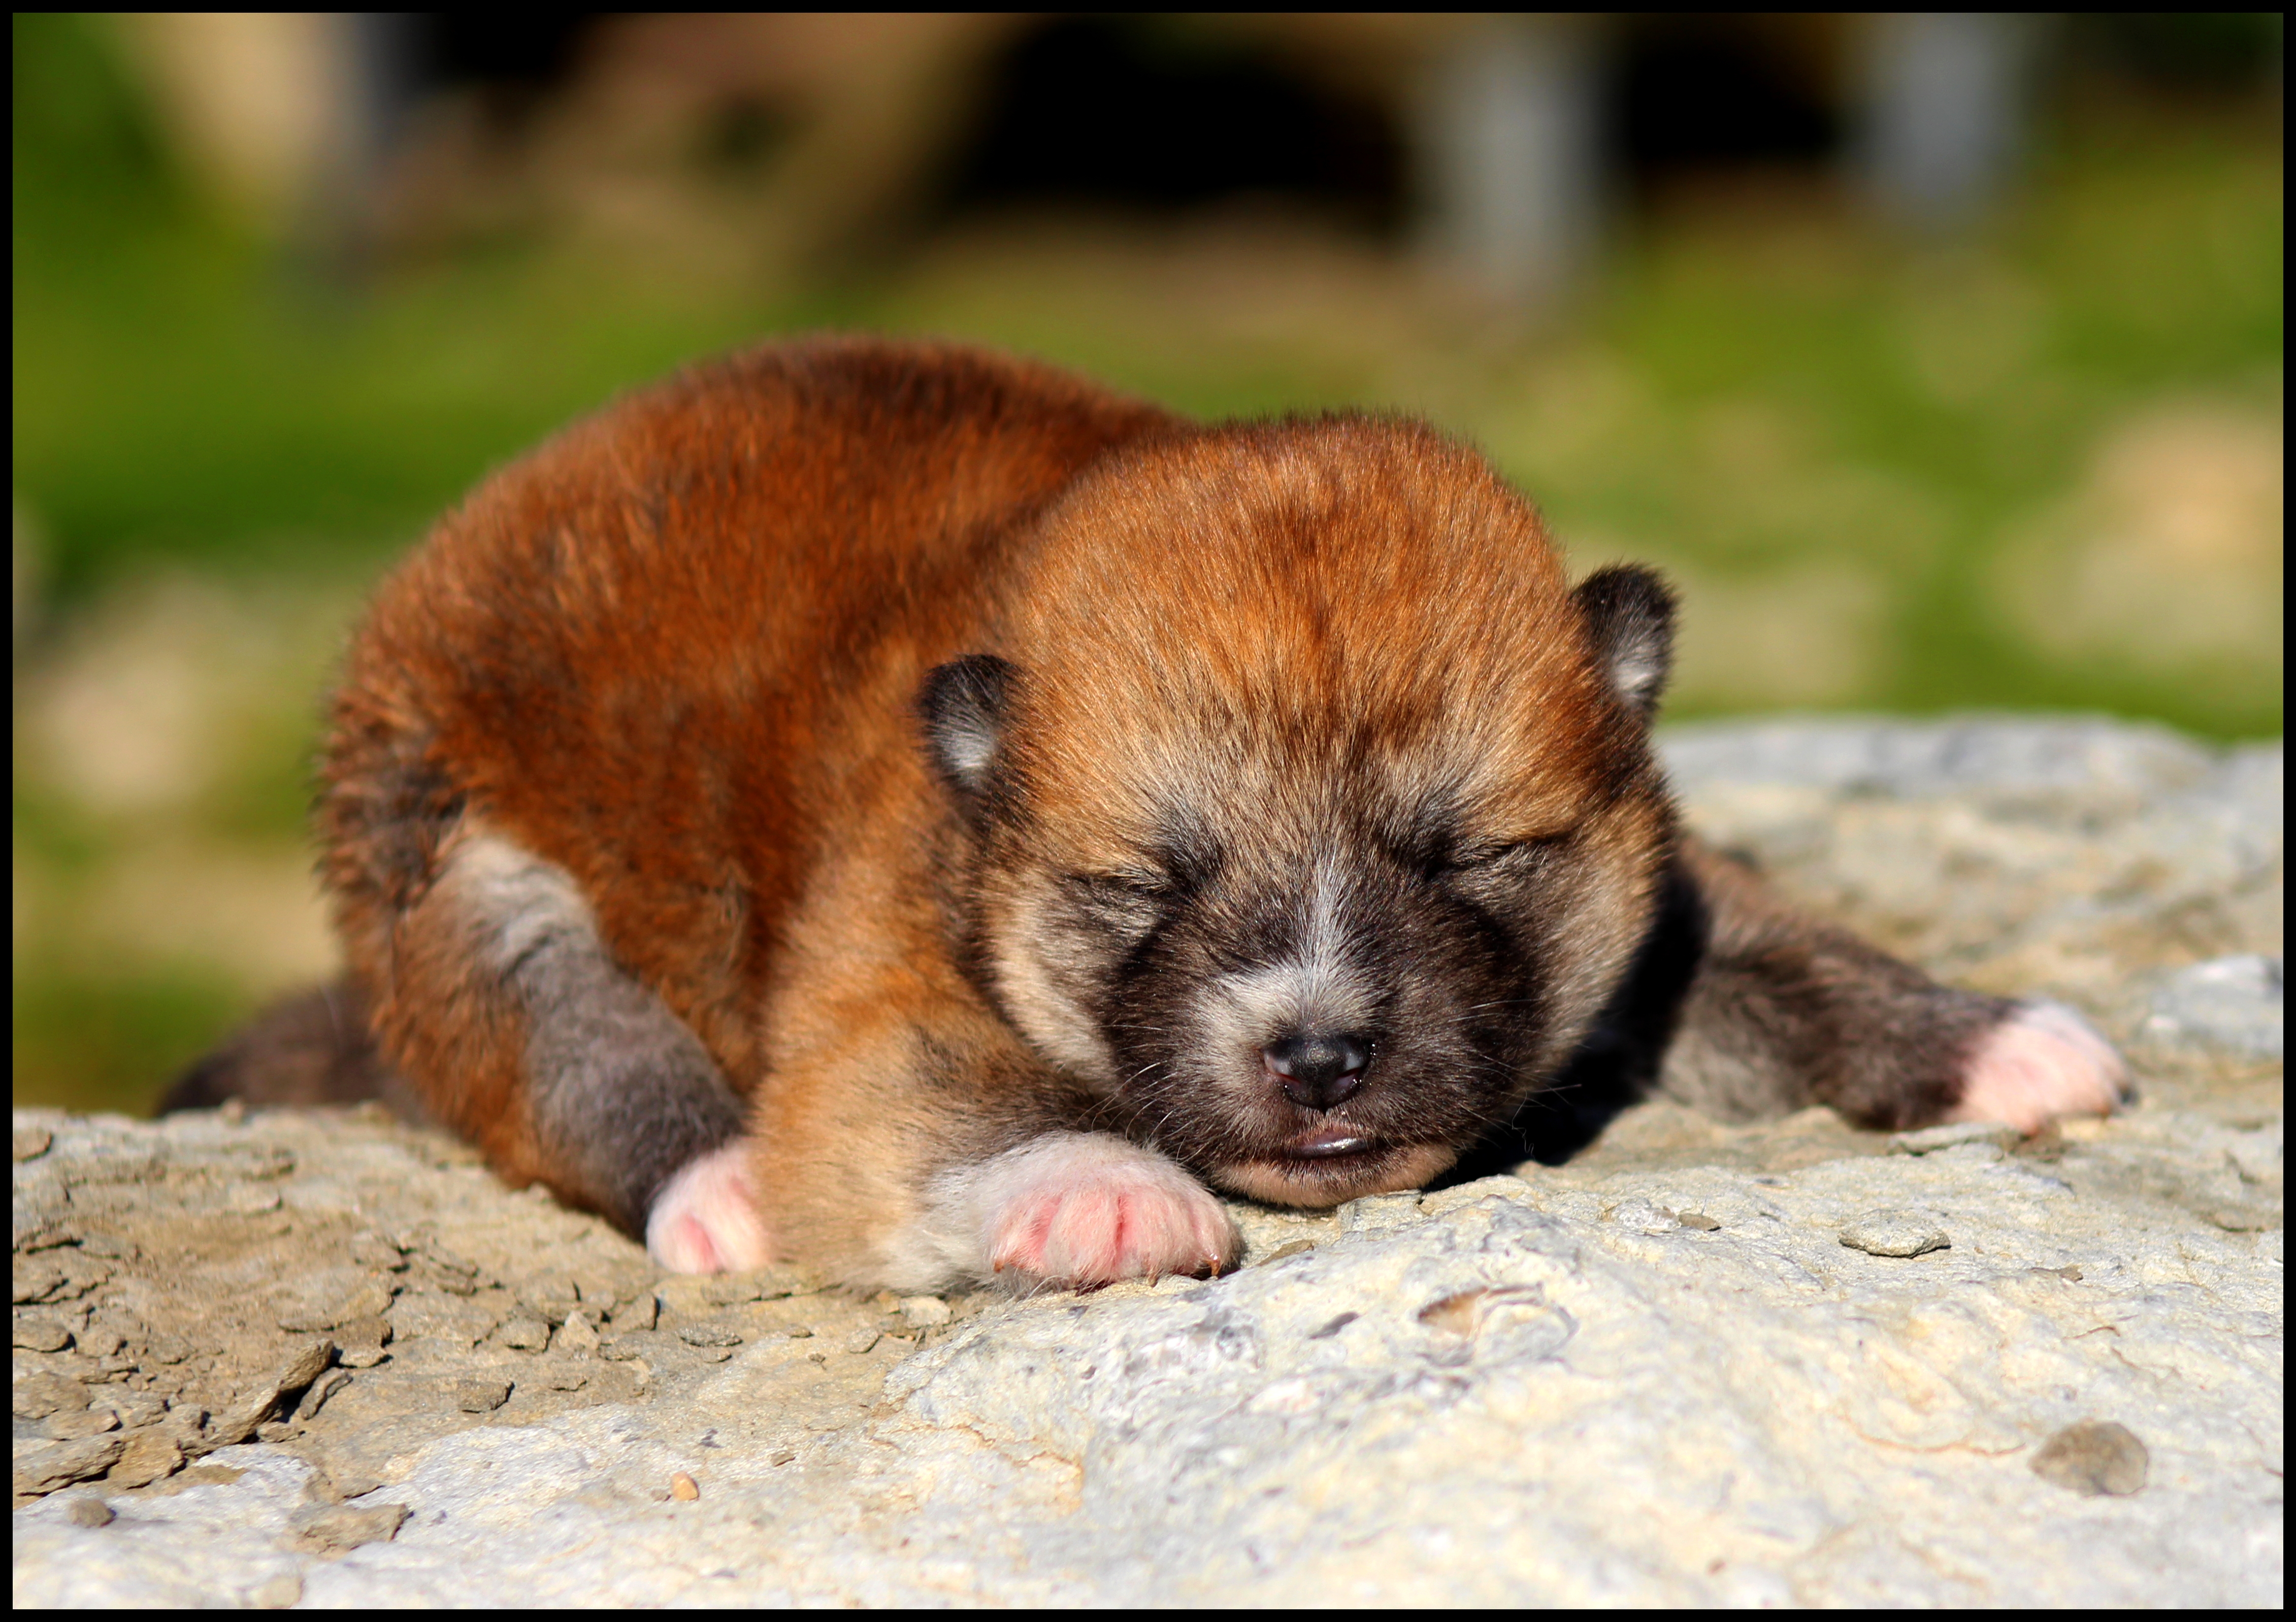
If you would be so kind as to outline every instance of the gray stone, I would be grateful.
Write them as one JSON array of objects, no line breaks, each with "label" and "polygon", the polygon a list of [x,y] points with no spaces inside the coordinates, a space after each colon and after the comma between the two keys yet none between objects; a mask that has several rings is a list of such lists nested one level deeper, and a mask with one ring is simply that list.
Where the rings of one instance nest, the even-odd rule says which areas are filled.
[{"label": "gray stone", "polygon": [[2043,1479],[2086,1496],[2133,1495],[2144,1489],[2149,1473],[2149,1453],[2139,1438],[2119,1423],[2089,1421],[2070,1426],[2051,1438],[2036,1454],[2030,1468]]},{"label": "gray stone", "polygon": [[316,1512],[303,1520],[299,1529],[299,1541],[307,1546],[322,1551],[340,1551],[393,1539],[410,1514],[406,1506],[398,1503],[354,1507],[348,1504]]},{"label": "gray stone", "polygon": [[92,1528],[109,1525],[116,1518],[115,1513],[101,1497],[90,1495],[75,1495],[69,1500],[64,1512],[66,1520],[73,1526]]},{"label": "gray stone", "polygon": [[2132,800],[2177,795],[2216,783],[2230,786],[2234,799],[2279,795],[2279,751],[2276,743],[2221,752],[2163,728],[2108,720],[1974,717],[1913,723],[1836,717],[1703,724],[1671,728],[1661,735],[1661,752],[1677,790],[1694,800],[1703,790],[1743,784],[1818,789],[1843,796],[1923,799],[1970,792],[1985,795],[2051,793]]},{"label": "gray stone", "polygon": [[[126,1369],[135,1359],[123,1359],[127,1338],[117,1324],[90,1316],[83,1317],[75,1333],[75,1352],[79,1358],[93,1360],[103,1370],[102,1379]],[[84,1306],[79,1311],[84,1315],[89,1312]]]},{"label": "gray stone", "polygon": [[12,1270],[12,1299],[15,1304],[45,1300],[66,1282],[67,1276],[63,1269],[49,1257],[36,1256],[16,1259]]},{"label": "gray stone", "polygon": [[554,1339],[561,1350],[581,1355],[594,1353],[600,1345],[600,1336],[596,1329],[580,1309],[569,1312]]},{"label": "gray stone", "polygon": [[161,1422],[168,1412],[165,1399],[146,1392],[139,1392],[115,1385],[106,1385],[92,1392],[93,1401],[116,1413],[122,1428],[132,1429]]},{"label": "gray stone", "polygon": [[295,1348],[273,1373],[215,1416],[204,1438],[186,1451],[200,1454],[242,1443],[270,1419],[284,1397],[300,1393],[332,1362],[335,1348],[332,1340],[323,1337]]},{"label": "gray stone", "polygon": [[348,1256],[354,1265],[383,1272],[402,1273],[409,1266],[404,1247],[396,1240],[386,1234],[370,1233],[355,1236],[347,1248]]},{"label": "gray stone", "polygon": [[2214,959],[2177,972],[2154,996],[2143,1034],[2152,1040],[2197,1044],[2277,1059],[2283,1055],[2284,1006],[2282,959],[2251,952]]},{"label": "gray stone", "polygon": [[906,1323],[914,1328],[936,1327],[948,1323],[953,1318],[953,1311],[947,1300],[932,1296],[902,1298],[898,1303],[898,1307]]},{"label": "gray stone", "polygon": [[546,1321],[537,1316],[521,1315],[512,1318],[496,1331],[494,1339],[496,1343],[515,1349],[535,1351],[545,1349],[551,1339],[551,1328]]},{"label": "gray stone", "polygon": [[251,1609],[290,1609],[299,1603],[303,1596],[304,1588],[300,1574],[291,1570],[278,1573],[265,1579],[248,1591],[247,1602]]},{"label": "gray stone", "polygon": [[[174,1608],[236,1604],[283,1576],[296,1575],[313,1557],[294,1552],[286,1529],[310,1481],[309,1468],[274,1449],[242,1448],[198,1468],[207,1477],[179,1487],[173,1481],[160,1489],[166,1496],[119,1496],[111,1501],[118,1518],[105,1528],[89,1530],[70,1524],[67,1505],[53,1498],[17,1514],[16,1604],[57,1604],[83,1608],[106,1603],[106,1595],[133,1594],[136,1602]],[[259,1519],[267,1536],[251,1538],[250,1515]]]},{"label": "gray stone", "polygon": [[497,1310],[488,1304],[470,1298],[456,1288],[463,1281],[450,1277],[439,1281],[439,1293],[420,1293],[395,1301],[388,1322],[394,1339],[419,1339],[472,1347],[492,1335],[501,1321]]},{"label": "gray stone", "polygon": [[77,1412],[58,1413],[48,1420],[45,1428],[49,1437],[60,1439],[70,1439],[100,1435],[120,1428],[119,1416],[111,1409],[90,1406]]},{"label": "gray stone", "polygon": [[349,1381],[351,1375],[348,1370],[336,1369],[313,1381],[296,1407],[292,1418],[298,1421],[308,1421],[318,1413],[327,1400]]},{"label": "gray stone", "polygon": [[652,1331],[658,1323],[659,1303],[650,1290],[636,1300],[617,1304],[612,1310],[611,1320],[613,1329],[619,1333]]},{"label": "gray stone", "polygon": [[463,1412],[475,1413],[490,1412],[500,1407],[508,1400],[512,1386],[511,1381],[481,1377],[463,1380],[455,1383],[452,1393],[455,1403]]},{"label": "gray stone", "polygon": [[1884,1209],[1865,1213],[1842,1229],[1838,1239],[1842,1246],[1876,1257],[1908,1258],[1948,1249],[1952,1241],[1933,1213],[1901,1209]]},{"label": "gray stone", "polygon": [[309,1283],[297,1293],[316,1298],[320,1305],[299,1303],[280,1313],[275,1320],[282,1330],[300,1333],[333,1330],[343,1324],[379,1319],[389,1310],[396,1288],[389,1280],[373,1274],[354,1274],[348,1282],[338,1278]]},{"label": "gray stone", "polygon": [[281,1367],[272,1383],[276,1392],[285,1394],[299,1391],[307,1387],[332,1362],[336,1349],[332,1339],[320,1338],[297,1350]]},{"label": "gray stone", "polygon": [[116,1462],[111,1466],[106,1478],[111,1483],[126,1490],[146,1486],[171,1476],[184,1466],[185,1457],[176,1438],[159,1429],[139,1430],[128,1436]]},{"label": "gray stone", "polygon": [[[14,1416],[23,1419],[43,1419],[61,1412],[76,1412],[87,1406],[90,1396],[89,1388],[78,1381],[57,1373],[44,1371],[27,1372],[19,1369],[12,1389]],[[35,1349],[61,1349],[56,1348],[42,1348]]]},{"label": "gray stone", "polygon": [[372,1367],[386,1356],[384,1348],[392,1337],[393,1326],[386,1317],[351,1318],[335,1326],[333,1337],[337,1342],[337,1360],[347,1368]]},{"label": "gray stone", "polygon": [[577,1284],[569,1275],[550,1274],[535,1278],[522,1283],[518,1292],[519,1302],[533,1315],[554,1326],[562,1324],[570,1313],[576,1310],[580,1299]]},{"label": "gray stone", "polygon": [[[1626,1112],[1573,1162],[1311,1214],[1233,1203],[1244,1265],[1226,1276],[1063,1292],[858,1301],[784,1269],[717,1281],[663,1279],[628,1240],[492,1180],[459,1145],[364,1115],[248,1111],[142,1123],[20,1111],[15,1126],[50,1143],[16,1168],[17,1262],[45,1262],[34,1311],[82,1336],[80,1348],[17,1352],[21,1425],[86,1408],[89,1389],[172,1403],[159,1424],[118,1403],[108,1527],[80,1526],[58,1472],[22,1469],[86,1441],[19,1443],[18,1604],[1159,1606],[2277,1605],[2282,1584],[2282,1102],[2277,1059],[2218,1041],[2146,1038],[2156,996],[2192,959],[2279,954],[2279,757],[2101,723],[1823,723],[1695,730],[1667,741],[1694,823],[1760,861],[1786,892],[1964,984],[2071,1001],[2131,1048],[2144,1102],[2022,1142],[1988,1128],[1861,1135],[1824,1111],[1728,1126],[1657,1100]],[[172,1446],[279,1377],[303,1343],[276,1323],[342,1304],[364,1278],[394,1283],[373,1363],[275,1434],[131,1486],[135,1448]],[[1876,1212],[1906,1212],[1952,1243],[1908,1261],[1847,1249],[1841,1236]],[[357,1541],[314,1530],[381,1508],[396,1536]],[[559,1324],[547,1351],[490,1339],[518,1318]],[[275,1209],[234,1212],[236,1186],[280,1192]]]},{"label": "gray stone", "polygon": [[103,1473],[119,1457],[125,1442],[117,1433],[78,1439],[49,1442],[19,1448],[12,1458],[14,1491],[19,1495],[52,1492],[59,1487]]},{"label": "gray stone", "polygon": [[1349,1233],[1377,1232],[1407,1225],[1419,1216],[1421,1197],[1416,1192],[1376,1195],[1352,1200],[1338,1208],[1341,1232]]},{"label": "gray stone", "polygon": [[1972,1122],[1947,1124],[1919,1130],[1893,1134],[1887,1142],[1890,1152],[1922,1155],[1980,1143],[2006,1150],[2018,1143],[2021,1135],[2015,1129],[1998,1123]]},{"label": "gray stone", "polygon": [[51,1317],[28,1315],[18,1316],[12,1326],[14,1348],[38,1352],[61,1352],[73,1343],[72,1332],[60,1322]]}]

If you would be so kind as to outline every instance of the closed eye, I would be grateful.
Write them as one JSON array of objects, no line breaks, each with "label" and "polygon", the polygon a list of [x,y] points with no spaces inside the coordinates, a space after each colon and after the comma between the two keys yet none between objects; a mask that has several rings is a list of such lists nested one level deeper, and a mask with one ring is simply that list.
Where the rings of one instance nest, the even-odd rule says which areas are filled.
[{"label": "closed eye", "polygon": [[1072,890],[1094,900],[1132,905],[1159,905],[1170,891],[1170,881],[1162,874],[1139,870],[1105,873],[1082,873],[1068,875],[1062,881]]},{"label": "closed eye", "polygon": [[1157,927],[1165,915],[1170,898],[1169,883],[1160,875],[1128,872],[1113,873],[1079,873],[1062,876],[1060,888],[1070,897],[1078,923],[1110,931],[1120,938],[1137,939]]},{"label": "closed eye", "polygon": [[1573,836],[1570,830],[1496,844],[1464,846],[1453,851],[1440,865],[1447,871],[1470,872],[1505,871],[1530,864],[1566,846]]}]

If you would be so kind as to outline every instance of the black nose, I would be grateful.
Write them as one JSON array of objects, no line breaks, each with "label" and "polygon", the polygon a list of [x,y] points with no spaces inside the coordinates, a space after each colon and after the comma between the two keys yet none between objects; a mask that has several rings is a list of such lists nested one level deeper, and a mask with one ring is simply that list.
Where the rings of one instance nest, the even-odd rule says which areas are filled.
[{"label": "black nose", "polygon": [[1353,1035],[1310,1033],[1290,1036],[1265,1047],[1262,1061],[1290,1100],[1305,1107],[1320,1110],[1331,1110],[1358,1089],[1371,1056],[1368,1040]]}]

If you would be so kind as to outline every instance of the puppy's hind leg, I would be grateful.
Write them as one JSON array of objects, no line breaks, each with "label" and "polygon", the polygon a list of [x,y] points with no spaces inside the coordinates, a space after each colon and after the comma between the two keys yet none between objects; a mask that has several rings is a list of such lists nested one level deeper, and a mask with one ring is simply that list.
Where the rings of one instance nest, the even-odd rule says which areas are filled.
[{"label": "puppy's hind leg", "polygon": [[2019,1002],[1946,987],[1844,932],[1792,912],[1742,864],[1685,840],[1675,872],[1677,927],[1691,930],[1694,965],[1660,1074],[1667,1092],[1719,1114],[1742,1117],[1783,1113],[1815,1102],[1830,1105],[1859,1126],[1895,1129],[1954,1120],[2004,1122],[2030,1134],[2059,1116],[2108,1114],[2130,1097],[2128,1073],[2118,1054],[2076,1012],[2050,1001]]},{"label": "puppy's hind leg", "polygon": [[1963,1067],[1961,1096],[1944,1118],[1952,1121],[2005,1123],[2029,1135],[2055,1118],[2077,1115],[2104,1116],[2134,1097],[2130,1079],[2120,1056],[2078,1012],[2053,1000],[2033,999],[2015,1005],[2010,1015],[1979,1038]]},{"label": "puppy's hind leg", "polygon": [[656,995],[611,960],[591,910],[570,875],[497,835],[481,832],[457,844],[435,894],[456,916],[482,971],[512,999],[525,1030],[521,1063],[530,1130],[543,1179],[562,1195],[644,1236],[656,1261],[682,1273],[747,1269],[768,1262],[773,1248],[748,1178],[742,1106],[694,1035]]},{"label": "puppy's hind leg", "polygon": [[272,1004],[177,1077],[160,1102],[159,1113],[214,1108],[234,1099],[255,1105],[317,1106],[379,1101],[411,1124],[427,1124],[428,1113],[408,1084],[385,1061],[377,1049],[366,998],[356,982],[346,979],[288,996]]}]

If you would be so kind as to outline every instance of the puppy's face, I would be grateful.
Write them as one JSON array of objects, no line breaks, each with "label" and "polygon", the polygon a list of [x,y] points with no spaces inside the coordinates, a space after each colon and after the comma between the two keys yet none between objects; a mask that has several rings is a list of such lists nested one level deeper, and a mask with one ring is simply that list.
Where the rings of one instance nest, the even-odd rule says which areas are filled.
[{"label": "puppy's face", "polygon": [[1561,1065],[1616,986],[1644,932],[1671,834],[1668,807],[1647,749],[1646,717],[1665,663],[1667,600],[1650,577],[1612,570],[1570,594],[1534,515],[1476,459],[1412,428],[1345,422],[1215,433],[1107,471],[1053,515],[1000,656],[976,656],[937,670],[923,701],[935,756],[975,835],[974,928],[983,977],[1008,1018],[1049,1062],[1103,1092],[1111,1119],[1224,1187],[1266,1200],[1316,1205],[1426,1183]]}]

